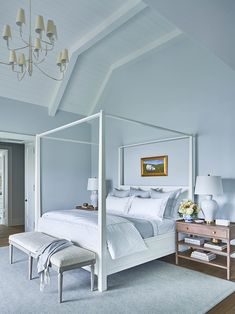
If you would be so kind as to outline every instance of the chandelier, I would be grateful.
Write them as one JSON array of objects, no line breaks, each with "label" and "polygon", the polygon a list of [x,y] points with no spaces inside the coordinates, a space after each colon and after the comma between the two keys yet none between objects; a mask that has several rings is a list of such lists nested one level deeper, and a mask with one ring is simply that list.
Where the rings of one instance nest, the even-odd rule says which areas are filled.
[{"label": "chandelier", "polygon": [[24,46],[12,48],[10,44],[10,39],[12,39],[12,34],[10,25],[4,25],[2,37],[6,42],[7,48],[9,51],[9,62],[0,62],[0,64],[8,65],[12,71],[16,73],[18,80],[21,81],[25,76],[27,72],[29,76],[32,76],[34,68],[38,69],[41,73],[54,80],[59,81],[63,80],[69,59],[68,53],[68,49],[63,49],[59,54],[56,63],[59,69],[59,77],[57,78],[50,75],[44,70],[41,68],[41,64],[43,64],[47,57],[48,53],[54,49],[54,46],[57,39],[57,30],[56,26],[52,20],[48,19],[46,30],[43,16],[39,15],[36,17],[35,28],[35,36],[33,39],[32,23],[31,0],[29,0],[29,17],[28,21],[29,25],[29,33],[26,41],[24,37],[23,32],[23,24],[26,24],[25,13],[24,9],[20,8],[17,13],[16,20],[16,25],[18,26],[20,38]]}]

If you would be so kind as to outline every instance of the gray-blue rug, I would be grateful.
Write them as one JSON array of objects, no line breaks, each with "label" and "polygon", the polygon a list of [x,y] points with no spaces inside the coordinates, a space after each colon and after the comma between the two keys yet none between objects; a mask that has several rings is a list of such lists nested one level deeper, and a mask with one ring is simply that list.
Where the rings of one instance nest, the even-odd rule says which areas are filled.
[{"label": "gray-blue rug", "polygon": [[10,314],[15,313],[19,314],[68,313],[89,314],[110,313],[114,314],[118,313],[127,314],[132,313],[151,314],[149,313],[200,314],[205,313],[233,292],[235,291],[235,283],[220,279],[197,272],[180,267],[168,264],[157,260],[110,276],[108,282],[109,290],[103,293],[96,291],[90,292],[90,274],[83,269],[64,273],[64,303],[59,305],[57,295],[57,274],[51,270],[51,284],[46,288],[44,292],[39,292],[39,280],[35,279],[30,282],[27,278],[28,263],[26,255],[16,250],[15,251],[15,263],[10,266],[8,256],[8,247],[0,248],[0,314]]}]

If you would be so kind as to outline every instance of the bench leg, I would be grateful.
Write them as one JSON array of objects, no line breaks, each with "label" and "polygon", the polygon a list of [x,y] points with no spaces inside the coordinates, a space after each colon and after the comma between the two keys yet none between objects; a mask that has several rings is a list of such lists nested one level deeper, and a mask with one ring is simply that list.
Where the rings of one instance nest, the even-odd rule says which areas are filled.
[{"label": "bench leg", "polygon": [[11,244],[9,244],[9,256],[10,264],[14,263],[13,262],[13,245]]},{"label": "bench leg", "polygon": [[91,291],[95,290],[94,289],[94,265],[93,263],[90,267],[91,273]]},{"label": "bench leg", "polygon": [[62,303],[62,298],[63,282],[63,273],[59,271],[58,274],[58,289],[59,299],[59,303]]},{"label": "bench leg", "polygon": [[33,258],[30,254],[29,256],[29,271],[28,276],[29,274],[29,280],[32,280],[32,272],[33,262]]}]

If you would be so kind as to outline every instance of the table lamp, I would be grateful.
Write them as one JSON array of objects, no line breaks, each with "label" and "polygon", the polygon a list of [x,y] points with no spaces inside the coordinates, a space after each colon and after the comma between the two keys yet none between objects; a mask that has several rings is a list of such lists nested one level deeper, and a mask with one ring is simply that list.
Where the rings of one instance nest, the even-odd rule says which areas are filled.
[{"label": "table lamp", "polygon": [[212,199],[213,195],[219,195],[223,194],[223,190],[221,177],[219,176],[213,176],[209,175],[207,176],[197,176],[195,190],[195,194],[198,195],[206,195],[206,199],[201,202],[201,208],[203,213],[205,217],[205,220],[208,224],[213,222],[214,221],[216,212],[218,208],[218,205],[216,201]]},{"label": "table lamp", "polygon": [[92,192],[91,193],[90,199],[91,201],[91,206],[92,204],[94,208],[97,208],[98,206],[98,193],[97,195],[98,187],[98,179],[96,178],[89,178],[88,181],[87,190]]}]

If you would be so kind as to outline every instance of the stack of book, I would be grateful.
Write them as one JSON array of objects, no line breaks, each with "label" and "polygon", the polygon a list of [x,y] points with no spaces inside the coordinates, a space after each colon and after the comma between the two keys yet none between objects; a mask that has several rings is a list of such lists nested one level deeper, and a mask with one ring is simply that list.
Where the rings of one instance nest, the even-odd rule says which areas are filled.
[{"label": "stack of book", "polygon": [[215,260],[216,256],[214,253],[205,251],[204,252],[197,250],[196,250],[191,253],[191,257],[202,260],[210,262],[209,261]]},{"label": "stack of book", "polygon": [[227,244],[222,242],[220,243],[206,242],[204,245],[205,248],[208,248],[222,251],[223,250],[227,248]]},{"label": "stack of book", "polygon": [[193,244],[196,245],[200,245],[204,244],[205,240],[204,238],[200,237],[185,237],[184,239],[185,243]]}]

